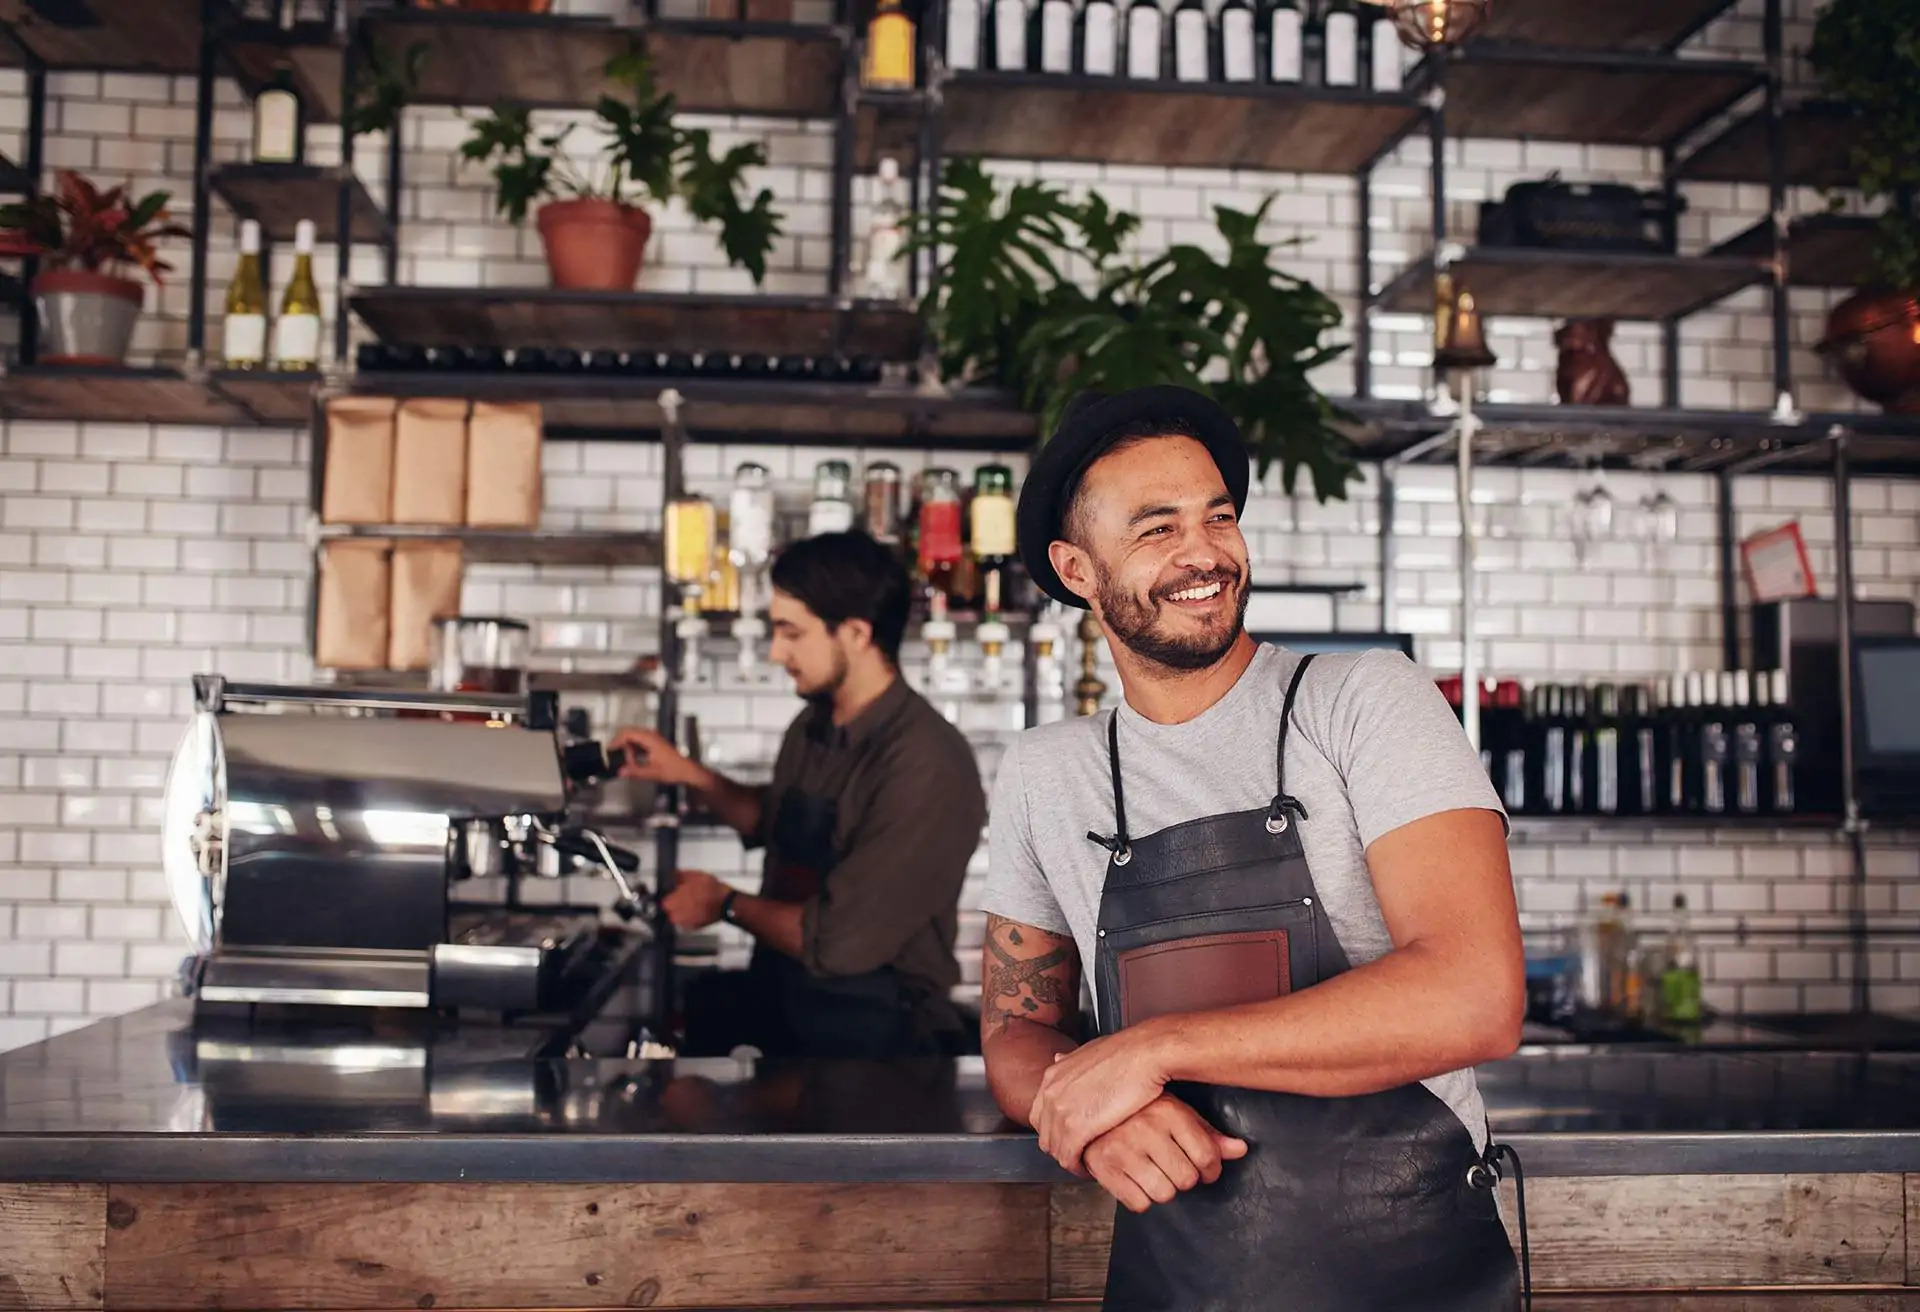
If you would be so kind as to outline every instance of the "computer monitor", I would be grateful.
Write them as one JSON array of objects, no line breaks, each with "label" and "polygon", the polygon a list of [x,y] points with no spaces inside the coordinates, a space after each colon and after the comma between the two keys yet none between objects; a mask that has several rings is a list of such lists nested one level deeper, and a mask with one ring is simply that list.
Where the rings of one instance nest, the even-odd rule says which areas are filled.
[{"label": "computer monitor", "polygon": [[1854,698],[1859,736],[1857,756],[1862,768],[1920,772],[1920,637],[1858,637],[1854,653]]},{"label": "computer monitor", "polygon": [[1399,650],[1410,659],[1414,659],[1414,640],[1411,634],[1376,633],[1256,631],[1250,634],[1256,641],[1271,643],[1301,654],[1323,654],[1350,653],[1376,649]]}]

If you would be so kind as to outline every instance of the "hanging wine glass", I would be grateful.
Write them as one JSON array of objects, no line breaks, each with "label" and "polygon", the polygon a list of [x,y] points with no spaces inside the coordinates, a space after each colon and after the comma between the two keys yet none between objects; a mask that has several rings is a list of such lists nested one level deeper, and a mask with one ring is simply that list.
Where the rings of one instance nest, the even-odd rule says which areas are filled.
[{"label": "hanging wine glass", "polygon": [[1571,526],[1578,564],[1586,564],[1593,545],[1613,536],[1615,502],[1605,483],[1604,474],[1597,458],[1592,463],[1594,481],[1592,485],[1576,493],[1573,499]]},{"label": "hanging wine glass", "polygon": [[1664,569],[1671,548],[1678,539],[1680,528],[1680,512],[1678,504],[1662,487],[1640,501],[1641,535],[1649,548],[1654,569]]}]

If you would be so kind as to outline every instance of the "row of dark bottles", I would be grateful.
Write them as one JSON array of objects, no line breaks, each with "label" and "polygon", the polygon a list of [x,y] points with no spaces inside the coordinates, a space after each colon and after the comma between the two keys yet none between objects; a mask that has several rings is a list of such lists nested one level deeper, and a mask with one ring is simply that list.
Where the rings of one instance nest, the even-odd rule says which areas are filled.
[{"label": "row of dark bottles", "polygon": [[950,0],[946,10],[945,59],[951,69],[1128,77],[1137,80],[1312,85],[1392,92],[1402,90],[1408,56],[1390,17],[1368,17],[1356,0],[1260,0],[1226,0],[1211,18],[1202,0],[1182,0],[1169,14],[1153,0],[1085,0],[1077,6],[1072,0]]},{"label": "row of dark bottles", "polygon": [[877,383],[882,379],[882,363],[870,357],[771,357],[763,354],[622,352],[610,350],[582,351],[569,349],[517,348],[509,352],[493,347],[424,347],[402,344],[362,343],[356,353],[356,366],[366,372],[516,373],[677,378],[701,377],[758,380]]},{"label": "row of dark bottles", "polygon": [[[1539,685],[1525,691],[1516,681],[1489,681],[1481,690],[1481,758],[1509,813],[1520,815],[1785,815],[1797,812],[1798,733],[1786,697],[1784,671],[1687,672],[1651,684]],[[1461,707],[1459,679],[1441,685],[1457,713]]]}]

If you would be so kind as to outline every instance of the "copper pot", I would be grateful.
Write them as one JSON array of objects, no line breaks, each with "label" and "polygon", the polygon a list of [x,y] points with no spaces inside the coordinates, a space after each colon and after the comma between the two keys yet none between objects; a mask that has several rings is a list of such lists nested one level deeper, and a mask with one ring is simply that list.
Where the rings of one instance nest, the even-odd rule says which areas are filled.
[{"label": "copper pot", "polygon": [[1816,348],[1831,361],[1854,393],[1894,414],[1920,414],[1920,294],[1862,291],[1842,302],[1830,314],[1826,339]]},{"label": "copper pot", "polygon": [[597,198],[577,198],[547,203],[538,212],[537,221],[550,272],[552,286],[560,290],[632,291],[651,231],[651,219],[644,210]]}]

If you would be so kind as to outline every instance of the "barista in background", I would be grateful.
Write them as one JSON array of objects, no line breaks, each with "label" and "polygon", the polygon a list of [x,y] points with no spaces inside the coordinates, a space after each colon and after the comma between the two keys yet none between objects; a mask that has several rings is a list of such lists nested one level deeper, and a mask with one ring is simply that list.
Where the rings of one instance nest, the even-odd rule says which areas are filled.
[{"label": "barista in background", "polygon": [[909,583],[900,563],[886,547],[861,534],[836,532],[792,543],[772,563],[771,660],[785,668],[808,705],[786,730],[769,786],[743,785],[688,759],[660,735],[644,728],[621,729],[609,745],[630,749],[627,776],[688,787],[701,804],[767,854],[760,894],[741,894],[704,871],[683,870],[662,908],[677,927],[692,931],[723,920],[746,929],[757,940],[747,972],[713,972],[690,982],[685,1055],[720,1055],[745,1042],[772,1056],[893,1058],[958,1052],[967,1030],[949,996],[959,977],[954,955],[960,890],[984,825],[985,799],[974,756],[966,739],[900,677],[897,655],[909,614]]}]

